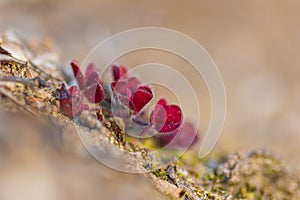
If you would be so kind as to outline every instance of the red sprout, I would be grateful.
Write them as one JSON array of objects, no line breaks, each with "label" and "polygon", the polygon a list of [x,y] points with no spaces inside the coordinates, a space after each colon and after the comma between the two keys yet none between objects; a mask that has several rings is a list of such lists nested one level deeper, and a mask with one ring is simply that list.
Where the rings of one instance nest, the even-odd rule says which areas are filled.
[{"label": "red sprout", "polygon": [[176,105],[167,105],[167,103],[165,99],[160,99],[151,114],[151,124],[153,124],[155,128],[158,132],[163,133],[172,132],[179,128],[182,124],[183,117],[182,112],[180,107]]},{"label": "red sprout", "polygon": [[92,103],[97,103],[101,102],[104,98],[105,96],[103,86],[102,88],[100,77],[95,67],[92,63],[88,65],[87,70],[86,68],[85,76],[83,76],[83,74],[80,69],[78,64],[74,61],[72,61],[71,64],[73,71],[75,77],[78,83],[79,87],[83,92],[88,101]]},{"label": "red sprout", "polygon": [[60,94],[60,108],[62,112],[66,115],[70,117],[74,117],[79,115],[82,112],[89,109],[88,105],[83,103],[83,99],[82,95],[75,85],[69,88],[69,90],[67,90],[65,84],[63,83],[61,87]]},{"label": "red sprout", "polygon": [[89,102],[96,103],[98,103],[102,101],[105,97],[104,90],[101,84],[99,83],[100,84],[96,84],[92,85],[84,90],[84,94],[86,98],[87,98]]},{"label": "red sprout", "polygon": [[122,65],[117,66],[116,65],[112,67],[112,71],[114,80],[111,84],[111,87],[116,97],[122,103],[127,106],[137,114],[133,119],[134,122],[140,124],[144,124],[145,128],[140,135],[144,135],[153,127],[160,133],[156,137],[159,141],[161,145],[176,149],[185,149],[190,147],[195,144],[198,140],[198,135],[194,128],[192,124],[187,122],[183,123],[183,116],[182,111],[180,107],[176,105],[168,105],[165,99],[160,99],[151,114],[150,119],[150,123],[145,121],[141,118],[138,117],[141,111],[153,98],[153,94],[152,90],[149,86],[141,84],[139,80],[135,77],[128,77],[126,68]]},{"label": "red sprout", "polygon": [[85,87],[85,78],[82,73],[78,64],[76,61],[72,61],[71,64],[72,69],[74,74],[74,76],[77,81],[78,85],[80,89],[84,89]]},{"label": "red sprout", "polygon": [[[129,77],[122,75],[122,79],[117,79],[119,78],[118,75],[120,71],[127,71],[125,67],[123,65],[122,68],[117,66],[113,66],[113,68],[114,78],[119,80],[117,81],[113,81],[111,84],[112,89],[114,93],[117,97],[120,102],[127,106],[136,113],[139,113],[144,107],[146,105],[151,101],[153,97],[153,93],[151,88],[149,86],[145,85],[141,85],[140,81],[135,77]],[[118,70],[121,68],[123,70]]]},{"label": "red sprout", "polygon": [[145,85],[140,85],[142,86],[139,86],[132,96],[131,96],[129,104],[130,109],[134,110],[137,113],[141,111],[143,107],[149,103],[152,100],[153,96],[152,90],[149,86]]}]

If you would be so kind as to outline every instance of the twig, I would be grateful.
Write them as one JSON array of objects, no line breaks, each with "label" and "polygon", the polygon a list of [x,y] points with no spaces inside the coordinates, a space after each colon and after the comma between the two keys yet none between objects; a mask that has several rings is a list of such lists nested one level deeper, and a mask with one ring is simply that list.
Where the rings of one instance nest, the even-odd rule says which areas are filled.
[{"label": "twig", "polygon": [[6,76],[0,75],[0,81],[9,82],[16,82],[21,83],[25,85],[33,87],[34,86],[38,86],[38,84],[34,79],[24,78],[12,76]]},{"label": "twig", "polygon": [[36,77],[33,79],[19,77],[11,76],[6,76],[0,75],[0,81],[7,82],[16,82],[21,83],[27,86],[33,87],[37,86],[38,87],[42,86],[43,87],[49,87],[49,83],[48,85],[47,81],[43,80],[38,77]]}]

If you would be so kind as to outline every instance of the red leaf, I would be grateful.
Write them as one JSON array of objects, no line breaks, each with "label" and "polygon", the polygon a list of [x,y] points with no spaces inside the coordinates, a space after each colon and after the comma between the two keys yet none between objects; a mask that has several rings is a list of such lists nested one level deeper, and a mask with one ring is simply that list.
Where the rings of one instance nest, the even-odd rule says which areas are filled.
[{"label": "red leaf", "polygon": [[140,86],[135,92],[132,97],[129,104],[129,107],[137,113],[141,111],[140,110],[152,100],[153,96],[151,88],[148,86]]},{"label": "red leaf", "polygon": [[85,74],[85,76],[86,78],[90,76],[93,72],[97,72],[95,65],[92,63],[90,63],[87,67]]},{"label": "red leaf", "polygon": [[69,98],[70,95],[69,94],[64,83],[63,83],[61,87],[60,94],[60,100],[64,100]]},{"label": "red leaf", "polygon": [[80,89],[84,89],[85,87],[85,79],[81,71],[77,62],[76,61],[72,61],[71,64],[71,65],[75,78],[76,79]]},{"label": "red leaf", "polygon": [[183,120],[182,112],[180,107],[176,105],[167,105],[165,100],[161,99],[157,104],[151,114],[151,122],[154,126],[157,131],[163,133],[170,132],[174,131],[182,125],[182,118]]},{"label": "red leaf", "polygon": [[159,105],[163,106],[167,105],[167,104],[166,100],[162,98],[163,99],[161,99],[156,103]]},{"label": "red leaf", "polygon": [[135,91],[139,86],[141,84],[139,80],[135,77],[130,77],[124,80],[128,83],[127,84],[126,87],[132,91],[132,92],[136,92]]},{"label": "red leaf", "polygon": [[86,78],[86,87],[89,87],[93,85],[99,84],[101,83],[100,78],[98,72],[93,72],[87,77]]},{"label": "red leaf", "polygon": [[137,88],[140,90],[142,90],[152,94],[152,88],[150,86],[146,85],[142,85]]},{"label": "red leaf", "polygon": [[99,83],[100,84],[95,84],[91,86],[84,91],[84,94],[85,96],[88,100],[89,101],[93,103],[97,103],[101,102],[104,98],[105,97],[104,90],[101,84]]},{"label": "red leaf", "polygon": [[115,81],[117,81],[123,77],[126,77],[127,75],[127,71],[126,67],[125,67],[122,65],[113,65],[112,68],[112,72],[114,80]]},{"label": "red leaf", "polygon": [[111,85],[113,92],[117,95],[121,94],[126,95],[128,89],[129,89],[127,85],[127,82],[122,80],[118,80],[120,81],[115,81],[111,83]]}]

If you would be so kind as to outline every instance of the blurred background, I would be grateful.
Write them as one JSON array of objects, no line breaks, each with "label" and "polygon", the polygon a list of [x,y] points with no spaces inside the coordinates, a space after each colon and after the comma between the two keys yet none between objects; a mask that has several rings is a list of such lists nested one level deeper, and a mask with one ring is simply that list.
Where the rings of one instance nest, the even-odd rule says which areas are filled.
[{"label": "blurred background", "polygon": [[[82,61],[92,48],[111,35],[132,28],[150,26],[164,27],[176,30],[188,35],[193,38],[205,48],[217,65],[223,77],[228,98],[226,123],[221,137],[217,146],[230,154],[236,151],[264,148],[272,150],[279,154],[286,162],[289,169],[300,172],[300,159],[298,152],[300,141],[300,85],[298,84],[300,72],[298,53],[300,49],[300,2],[295,0],[281,1],[262,0],[240,1],[236,0],[222,1],[205,1],[191,0],[186,2],[175,0],[157,1],[133,0],[125,2],[121,0],[110,1],[106,0],[93,1],[65,0],[58,1],[44,0],[26,0],[22,1],[6,0],[0,0],[0,33],[8,29],[15,31],[26,38],[38,40],[48,37],[52,37],[61,56],[61,62],[65,65],[72,59]],[[187,64],[177,58],[150,52],[125,56],[118,61],[130,66],[149,62],[160,62],[154,59],[163,57],[165,63],[179,67]],[[201,129],[205,130],[208,125],[210,114],[209,96],[203,83],[199,81],[199,98],[203,102],[201,106]],[[127,175],[123,175],[124,181],[128,179]],[[128,183],[134,184],[135,180]]]}]

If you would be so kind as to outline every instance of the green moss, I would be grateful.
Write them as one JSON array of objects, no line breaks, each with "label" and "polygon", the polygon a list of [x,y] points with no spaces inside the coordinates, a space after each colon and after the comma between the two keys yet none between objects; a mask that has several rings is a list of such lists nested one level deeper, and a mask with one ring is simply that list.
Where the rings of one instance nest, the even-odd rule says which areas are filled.
[{"label": "green moss", "polygon": [[[178,196],[183,199],[262,199],[293,199],[296,192],[299,188],[299,182],[296,178],[289,175],[285,170],[280,160],[271,154],[263,151],[255,151],[248,153],[240,154],[236,154],[226,157],[223,154],[214,156],[200,161],[196,153],[192,152],[186,153],[176,161],[171,161],[172,155],[180,155],[181,151],[164,151],[159,154],[154,154],[150,151],[157,148],[156,143],[150,139],[140,141],[125,137],[125,133],[120,129],[116,127],[114,122],[110,122],[106,124],[110,142],[111,143],[118,146],[122,150],[139,153],[140,158],[139,163],[147,170],[160,180],[167,181],[175,187],[180,188],[182,192],[178,192]],[[166,167],[161,167],[165,163],[171,163]]]},{"label": "green moss", "polygon": [[152,173],[157,177],[161,179],[162,180],[168,180],[167,174],[166,170],[159,168],[161,169],[157,169],[151,172]]}]

